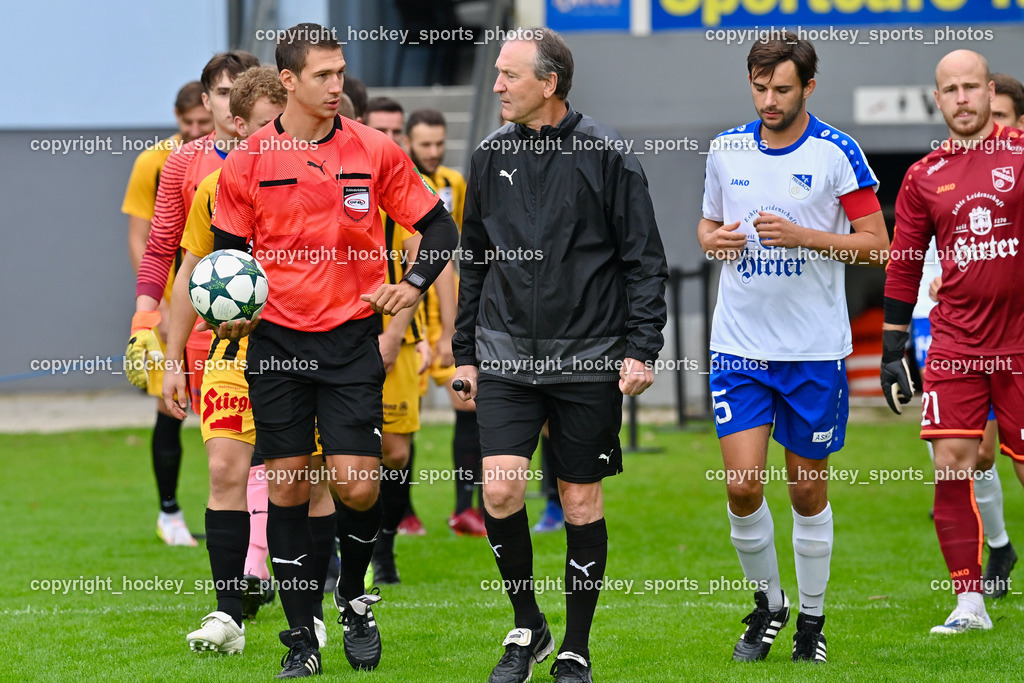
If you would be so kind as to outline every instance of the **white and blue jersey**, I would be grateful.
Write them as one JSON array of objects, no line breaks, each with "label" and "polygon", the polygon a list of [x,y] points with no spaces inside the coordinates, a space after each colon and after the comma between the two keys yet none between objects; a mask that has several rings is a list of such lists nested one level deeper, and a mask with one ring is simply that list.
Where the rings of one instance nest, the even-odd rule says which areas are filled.
[{"label": "white and blue jersey", "polygon": [[774,425],[774,439],[793,452],[808,458],[823,458],[843,447],[848,411],[848,390],[844,360],[853,350],[845,292],[845,263],[806,249],[762,246],[753,223],[761,212],[777,215],[799,226],[837,234],[850,234],[851,226],[839,197],[879,184],[855,140],[812,116],[800,140],[785,148],[771,149],[760,139],[760,119],[717,135],[707,159],[703,212],[704,218],[726,224],[737,222],[748,240],[740,258],[723,265],[711,334],[712,360],[710,382],[719,437],[767,424]]},{"label": "white and blue jersey", "polygon": [[754,359],[782,361],[843,359],[853,351],[845,292],[845,263],[808,250],[761,246],[753,222],[762,211],[783,217],[802,227],[838,234],[850,234],[850,223],[838,198],[862,188],[877,187],[878,182],[857,143],[845,134],[811,116],[802,138],[786,148],[771,149],[760,139],[760,119],[720,134],[713,141],[706,165],[703,217],[726,224],[740,221],[739,230],[747,236],[747,244],[741,258],[723,265],[711,336],[711,350]]}]

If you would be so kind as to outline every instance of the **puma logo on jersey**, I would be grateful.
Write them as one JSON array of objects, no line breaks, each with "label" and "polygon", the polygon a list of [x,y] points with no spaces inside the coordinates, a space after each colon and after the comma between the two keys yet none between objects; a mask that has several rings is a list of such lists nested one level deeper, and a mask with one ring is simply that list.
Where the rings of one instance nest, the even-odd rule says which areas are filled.
[{"label": "puma logo on jersey", "polygon": [[606,463],[606,464],[610,463],[611,451],[607,454],[603,453],[598,455],[598,459],[603,459]]},{"label": "puma logo on jersey", "polygon": [[500,170],[499,176],[504,177],[508,179],[511,187],[513,184],[513,175],[519,169],[515,169],[510,173],[505,170]]},{"label": "puma logo on jersey", "polygon": [[382,440],[382,435],[379,429],[378,428],[374,428],[373,433],[378,436],[378,438]]},{"label": "puma logo on jersey", "polygon": [[318,165],[311,161],[307,161],[307,165],[311,167],[317,168],[321,170],[322,174],[327,175],[324,168],[325,160],[319,165]]},{"label": "puma logo on jersey", "polygon": [[585,576],[589,578],[589,569],[592,565],[596,564],[596,561],[592,561],[584,566],[581,566],[574,561],[576,560],[570,559],[569,564],[573,567],[581,571]]}]

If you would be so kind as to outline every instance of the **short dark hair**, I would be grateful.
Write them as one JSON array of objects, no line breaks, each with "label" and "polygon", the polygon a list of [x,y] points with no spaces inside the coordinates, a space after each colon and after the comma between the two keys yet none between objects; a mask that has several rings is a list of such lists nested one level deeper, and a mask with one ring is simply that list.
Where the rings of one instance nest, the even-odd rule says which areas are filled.
[{"label": "short dark hair", "polygon": [[178,92],[175,101],[175,110],[178,115],[182,114],[198,106],[202,106],[202,99],[203,85],[198,81],[190,81],[183,86]]},{"label": "short dark hair", "polygon": [[412,129],[417,125],[423,124],[429,126],[440,126],[446,128],[446,121],[442,113],[436,109],[422,108],[411,113],[407,120],[405,128],[405,134],[410,135]]},{"label": "short dark hair", "polygon": [[354,111],[354,118],[361,118],[364,116],[368,100],[367,91],[365,85],[361,79],[353,75],[346,74],[344,79],[343,88],[343,93],[350,98]]},{"label": "short dark hair", "polygon": [[339,99],[338,113],[342,116],[346,118],[352,119],[356,118],[354,107],[351,98],[343,92]]},{"label": "short dark hair", "polygon": [[364,120],[373,112],[381,111],[384,112],[400,113],[404,114],[404,109],[398,101],[389,97],[374,97],[366,104],[363,116]]},{"label": "short dark hair", "polygon": [[818,60],[814,47],[809,41],[798,38],[794,33],[787,31],[782,37],[763,41],[755,41],[748,54],[747,61],[748,74],[751,78],[765,76],[771,77],[779,64],[788,60],[793,62],[802,85],[805,87],[817,72]]},{"label": "short dark hair", "polygon": [[321,25],[307,22],[296,25],[284,31],[278,41],[275,52],[276,64],[279,72],[287,69],[299,78],[306,64],[308,54],[311,49],[334,50],[341,50],[341,46],[334,34],[334,29],[330,29]]},{"label": "short dark hair", "polygon": [[202,72],[200,81],[203,91],[209,95],[212,88],[222,73],[226,72],[233,82],[242,72],[259,65],[259,59],[245,50],[231,50],[233,51],[219,53],[209,60]]},{"label": "short dark hair", "polygon": [[556,88],[554,94],[559,99],[566,99],[571,89],[574,71],[574,62],[572,54],[564,40],[557,32],[545,27],[534,27],[526,29],[514,29],[511,33],[515,34],[505,42],[521,41],[534,43],[536,47],[536,52],[534,60],[534,76],[539,80],[545,80],[550,73],[555,73],[557,77]]},{"label": "short dark hair", "polygon": [[996,94],[1008,95],[1013,103],[1015,116],[1018,119],[1024,115],[1024,84],[1009,75],[1001,73],[991,74],[991,80],[994,82]]}]

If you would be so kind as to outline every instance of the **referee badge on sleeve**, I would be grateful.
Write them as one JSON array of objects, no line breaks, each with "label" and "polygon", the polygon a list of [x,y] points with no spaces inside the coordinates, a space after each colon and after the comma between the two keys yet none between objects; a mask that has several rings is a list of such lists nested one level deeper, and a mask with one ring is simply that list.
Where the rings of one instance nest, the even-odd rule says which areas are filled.
[{"label": "referee badge on sleeve", "polygon": [[369,187],[365,186],[347,186],[343,188],[343,203],[345,212],[351,219],[358,221],[365,217],[369,212],[370,207],[369,192]]}]

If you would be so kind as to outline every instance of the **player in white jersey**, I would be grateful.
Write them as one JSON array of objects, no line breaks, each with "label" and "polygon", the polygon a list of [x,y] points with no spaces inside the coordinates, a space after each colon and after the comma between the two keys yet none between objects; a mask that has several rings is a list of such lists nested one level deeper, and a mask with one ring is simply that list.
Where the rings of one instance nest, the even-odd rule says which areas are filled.
[{"label": "player in white jersey", "polygon": [[794,522],[793,541],[800,607],[792,657],[794,661],[826,661],[823,606],[832,549],[832,513],[827,497],[828,455],[842,448],[848,411],[848,392],[843,358],[853,350],[844,287],[845,263],[882,263],[889,241],[875,191],[877,181],[855,140],[808,114],[805,104],[815,87],[816,55],[812,45],[789,32],[780,40],[755,43],[747,57],[749,81],[759,119],[716,136],[708,155],[702,216],[697,237],[707,256],[724,261],[711,335],[711,389],[726,474],[731,537],[746,578],[757,585],[754,611],[742,621],[748,626],[733,651],[735,661],[754,661],[766,657],[777,634],[789,619],[789,602],[782,590],[774,544],[774,526],[763,492],[769,435],[784,446]]}]

